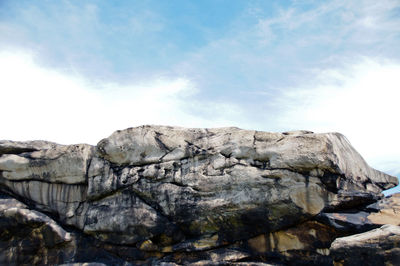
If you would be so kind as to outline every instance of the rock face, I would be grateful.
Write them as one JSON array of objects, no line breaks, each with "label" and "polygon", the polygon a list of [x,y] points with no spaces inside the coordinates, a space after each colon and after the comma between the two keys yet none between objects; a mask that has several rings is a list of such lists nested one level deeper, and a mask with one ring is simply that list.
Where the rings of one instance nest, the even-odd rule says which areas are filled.
[{"label": "rock face", "polygon": [[[170,262],[179,264],[196,263],[239,263],[244,261],[282,263],[332,264],[329,246],[335,238],[360,231],[349,212],[375,213],[375,218],[368,216],[371,221],[370,229],[385,223],[377,218],[385,203],[374,203],[382,198],[381,191],[397,185],[396,178],[370,168],[344,137],[338,133],[316,134],[306,131],[275,133],[243,130],[236,128],[192,129],[158,126],[143,126],[119,131],[100,141],[96,147],[82,144],[65,146],[42,141],[22,142],[0,141],[0,187],[2,195],[0,206],[0,225],[4,229],[0,241],[0,264],[41,263],[103,262],[113,264],[160,264]],[[29,251],[30,243],[25,240],[32,239],[39,244]],[[16,233],[18,226],[27,229],[25,234]]]}]

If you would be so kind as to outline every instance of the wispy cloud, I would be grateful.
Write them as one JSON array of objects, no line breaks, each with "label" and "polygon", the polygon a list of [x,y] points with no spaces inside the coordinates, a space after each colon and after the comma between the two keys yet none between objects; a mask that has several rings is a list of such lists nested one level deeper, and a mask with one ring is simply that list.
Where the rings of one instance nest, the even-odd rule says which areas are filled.
[{"label": "wispy cloud", "polygon": [[[389,0],[387,1],[330,1],[316,2],[308,7],[294,3],[288,6],[276,8],[274,12],[266,14],[259,12],[254,23],[244,25],[239,21],[250,21],[254,15],[254,8],[236,19],[240,22],[232,23],[233,26],[218,39],[213,40],[193,53],[178,65],[178,71],[184,72],[191,76],[195,76],[204,83],[204,88],[211,90],[221,90],[219,85],[212,81],[225,82],[227,88],[236,89],[240,86],[243,91],[268,90],[285,85],[292,85],[309,80],[309,68],[324,67],[330,68],[354,59],[351,57],[364,56],[393,58],[400,60],[399,36],[400,16],[395,16],[399,11],[400,5],[398,1]],[[240,84],[236,85],[239,78]]]},{"label": "wispy cloud", "polygon": [[144,81],[164,71],[163,66],[175,57],[173,53],[169,53],[170,58],[164,56],[169,47],[162,34],[167,23],[162,14],[147,9],[145,5],[131,2],[127,7],[120,3],[111,3],[104,1],[85,3],[78,1],[62,1],[57,3],[47,2],[35,2],[25,1],[22,5],[12,1],[6,1],[4,9],[0,9],[0,49],[4,50],[17,48],[33,51],[37,54],[37,62],[41,65],[64,71],[76,71],[90,79],[97,80],[119,82],[138,80]]}]

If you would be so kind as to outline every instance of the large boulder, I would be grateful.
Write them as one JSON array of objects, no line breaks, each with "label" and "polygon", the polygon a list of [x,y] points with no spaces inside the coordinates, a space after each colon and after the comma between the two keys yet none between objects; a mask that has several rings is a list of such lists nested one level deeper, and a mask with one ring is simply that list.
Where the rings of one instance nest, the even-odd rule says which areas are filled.
[{"label": "large boulder", "polygon": [[156,259],[160,262],[176,262],[189,263],[209,257],[220,258],[230,263],[247,258],[257,260],[273,259],[288,262],[302,258],[305,253],[314,254],[308,262],[321,263],[329,262],[328,249],[330,244],[340,233],[325,219],[317,219],[325,214],[339,212],[373,203],[382,198],[381,191],[397,185],[397,179],[369,167],[344,136],[337,133],[317,134],[307,131],[273,133],[244,130],[236,128],[202,129],[190,129],[160,126],[143,126],[115,132],[109,137],[100,141],[96,147],[84,144],[68,146],[45,142],[22,142],[0,141],[0,189],[19,199],[36,211],[41,211],[55,218],[60,225],[70,227],[88,237],[93,237],[104,244],[103,248],[123,259],[143,262]]}]

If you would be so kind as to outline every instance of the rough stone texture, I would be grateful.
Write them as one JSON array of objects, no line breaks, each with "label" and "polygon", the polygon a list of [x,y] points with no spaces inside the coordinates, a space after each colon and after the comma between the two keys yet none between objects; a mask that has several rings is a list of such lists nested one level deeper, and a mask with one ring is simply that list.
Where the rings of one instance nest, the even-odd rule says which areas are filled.
[{"label": "rough stone texture", "polygon": [[367,217],[370,221],[378,225],[390,224],[395,225],[400,225],[400,194],[394,194],[383,199],[371,205],[367,206],[366,210],[372,213]]},{"label": "rough stone texture", "polygon": [[319,221],[329,225],[338,231],[346,233],[363,232],[380,227],[385,224],[400,225],[400,194],[395,194],[380,200],[375,203],[368,205],[363,208],[346,210],[343,212],[321,212],[318,217]]},{"label": "rough stone texture", "polygon": [[72,235],[67,232],[52,219],[40,212],[34,210],[30,210],[26,205],[6,195],[0,195],[0,265],[25,264],[55,264],[66,260],[73,255],[71,247]]},{"label": "rough stone texture", "polygon": [[400,265],[400,227],[392,225],[385,225],[381,227],[364,233],[341,238],[338,238],[332,243],[331,252],[334,259],[335,265]]},{"label": "rough stone texture", "polygon": [[57,144],[52,142],[44,141],[36,140],[38,141],[28,141],[24,142],[16,141],[2,140],[4,141],[0,141],[0,154],[18,154],[26,152],[31,152],[41,150],[49,149],[53,149],[60,145]]},{"label": "rough stone texture", "polygon": [[[24,203],[20,208],[50,216],[53,222],[63,230],[74,230],[74,255],[66,259],[56,259],[57,263],[94,262],[90,257],[81,260],[88,252],[76,252],[89,239],[95,239],[91,249],[93,254],[107,253],[107,261],[158,264],[172,263],[183,264],[194,263],[203,264],[256,262],[329,264],[332,260],[329,254],[330,243],[337,237],[352,233],[357,230],[340,230],[331,216],[350,210],[360,210],[382,198],[381,191],[397,185],[396,178],[370,168],[344,137],[337,133],[317,134],[307,131],[276,133],[242,130],[237,128],[193,129],[159,126],[143,126],[115,132],[108,138],[101,140],[96,147],[84,144],[67,146],[41,141],[22,142],[0,141],[0,189]],[[12,256],[5,252],[8,261],[12,262]],[[35,264],[34,254],[29,261]],[[378,225],[377,218],[370,218]],[[54,257],[65,258],[56,253]],[[104,258],[95,262],[105,262]]]}]

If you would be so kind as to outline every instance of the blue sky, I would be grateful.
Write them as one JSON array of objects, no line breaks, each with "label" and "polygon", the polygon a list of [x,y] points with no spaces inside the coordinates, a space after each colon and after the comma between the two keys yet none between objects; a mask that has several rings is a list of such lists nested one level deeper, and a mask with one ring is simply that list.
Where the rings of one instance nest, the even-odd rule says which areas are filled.
[{"label": "blue sky", "polygon": [[237,126],[241,128],[274,131],[306,129],[318,132],[337,131],[343,133],[370,164],[376,168],[394,175],[400,175],[399,108],[400,90],[400,2],[391,0],[375,1],[253,1],[237,0],[221,1],[18,1],[0,0],[0,9],[0,91],[3,99],[0,110],[4,114],[0,138],[17,140],[46,139],[68,144],[84,142],[94,144],[117,129],[144,124],[163,124],[193,127]]}]

